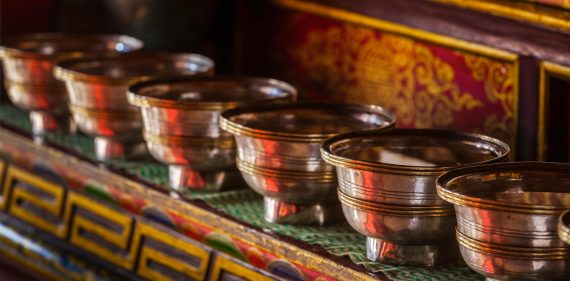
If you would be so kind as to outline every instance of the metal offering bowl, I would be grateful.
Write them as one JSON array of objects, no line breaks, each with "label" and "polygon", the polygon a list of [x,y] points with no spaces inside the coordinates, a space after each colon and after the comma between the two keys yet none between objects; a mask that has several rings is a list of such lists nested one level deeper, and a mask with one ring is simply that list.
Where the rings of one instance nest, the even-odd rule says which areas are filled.
[{"label": "metal offering bowl", "polygon": [[131,87],[128,96],[130,104],[140,107],[144,121],[145,132],[154,135],[168,135],[206,137],[212,138],[227,137],[232,138],[232,135],[220,129],[218,124],[221,113],[226,110],[241,106],[256,104],[264,105],[271,103],[285,101],[292,101],[296,99],[297,92],[295,88],[287,83],[272,79],[247,77],[220,77],[193,79],[179,79],[157,80],[139,83]]},{"label": "metal offering bowl", "polygon": [[452,206],[404,206],[383,204],[357,199],[339,190],[338,196],[343,207],[343,211],[348,222],[352,227],[360,233],[368,237],[379,238],[396,244],[411,245],[441,244],[452,240],[454,236],[455,218]]},{"label": "metal offering bowl", "polygon": [[401,264],[433,266],[444,262],[455,261],[458,257],[457,245],[454,240],[455,217],[451,206],[403,206],[384,204],[357,199],[344,193],[339,189],[338,196],[342,205],[342,210],[346,219],[352,228],[367,237],[367,255],[369,259],[392,264]]},{"label": "metal offering bowl", "polygon": [[[132,127],[128,132],[113,129],[121,127],[116,124],[104,124],[109,120],[116,119],[102,118],[98,121],[92,119],[91,123],[99,123],[99,128],[105,127],[108,132],[104,135],[95,133],[91,130],[83,130],[91,125],[80,123],[89,121],[85,118],[73,118],[82,131],[96,138],[95,143],[97,151],[106,151],[98,146],[98,143],[120,147],[129,142],[141,141],[142,118],[138,108],[129,104],[127,100],[128,87],[136,82],[150,79],[155,77],[178,76],[196,76],[212,74],[214,65],[210,59],[196,54],[142,53],[137,53],[114,57],[104,57],[84,59],[70,60],[59,63],[55,69],[55,76],[66,83],[68,90],[70,106],[77,110],[104,112],[110,115],[129,115]],[[119,154],[100,154],[99,160],[106,160],[128,156]],[[132,134],[131,131],[138,131],[138,134]],[[80,117],[77,113],[73,117]],[[138,123],[138,128],[133,126]]]},{"label": "metal offering bowl", "polygon": [[68,98],[65,84],[54,77],[53,69],[58,62],[66,59],[90,57],[135,51],[143,48],[143,43],[137,39],[122,35],[84,34],[62,33],[35,33],[9,38],[3,41],[0,51],[0,57],[3,62],[6,86],[10,100],[18,107],[31,112],[32,129],[34,133],[41,134],[51,131],[65,128],[69,119],[67,105]]},{"label": "metal offering bowl", "polygon": [[[189,185],[189,182],[180,178],[188,178],[187,173],[226,171],[235,168],[236,149],[233,137],[228,133],[221,130],[218,125],[221,112],[238,106],[257,104],[264,106],[273,103],[296,100],[297,90],[287,83],[271,79],[243,77],[211,77],[209,78],[187,79],[188,78],[149,81],[137,84],[131,87],[128,96],[130,103],[141,108],[144,124],[145,138],[149,151],[153,157],[171,167],[170,180],[172,188],[181,191],[185,189],[204,189],[198,186]],[[218,184],[209,184],[208,191],[215,191],[226,183],[218,180]]]},{"label": "metal offering bowl", "polygon": [[506,143],[483,135],[462,133],[444,130],[420,129],[396,129],[388,131],[379,131],[357,132],[337,136],[325,141],[322,146],[323,159],[337,168],[339,188],[343,193],[355,198],[377,203],[416,206],[425,206],[446,205],[447,203],[436,195],[435,179],[445,172],[460,166],[506,161],[509,155],[509,147]]},{"label": "metal offering bowl", "polygon": [[570,208],[570,164],[538,162],[518,162],[486,165],[458,169],[448,172],[437,179],[437,189],[440,196],[447,201],[454,204],[457,217],[458,231],[472,239],[486,243],[519,247],[562,247],[566,245],[557,236],[557,227],[560,214]]},{"label": "metal offering bowl", "polygon": [[238,147],[238,156],[242,161],[258,167],[287,171],[310,172],[334,171],[334,168],[322,160],[320,153],[320,145],[322,141],[337,134],[360,130],[366,130],[393,127],[395,120],[394,116],[381,107],[372,105],[338,104],[323,104],[300,102],[298,103],[282,104],[270,106],[256,106],[236,109],[224,112],[220,121],[221,127],[235,136]]},{"label": "metal offering bowl", "polygon": [[139,112],[136,107],[131,107],[127,100],[128,87],[134,83],[151,79],[165,77],[211,75],[214,69],[214,64],[212,60],[201,55],[195,54],[160,53],[145,53],[141,52],[115,57],[104,57],[88,59],[81,59],[64,61],[58,64],[55,69],[55,76],[66,83],[68,89],[70,104],[74,106],[89,109],[127,111]]},{"label": "metal offering bowl", "polygon": [[[238,159],[238,167],[249,186],[266,198],[265,217],[267,221],[280,223],[321,224],[339,219],[335,218],[328,219],[320,214],[313,217],[304,210],[315,210],[315,203],[321,208],[332,209],[321,213],[340,215],[340,209],[336,196],[337,183],[334,168],[322,160],[320,153],[320,143],[325,139],[337,134],[357,130],[388,128],[394,125],[395,118],[380,106],[367,105],[297,103],[263,106],[256,106],[238,108],[224,112],[220,120],[221,127],[235,136],[237,145]],[[274,212],[275,208],[282,209],[281,214]],[[331,202],[323,205],[322,202]]]},{"label": "metal offering bowl", "polygon": [[558,224],[558,232],[560,239],[564,242],[568,244],[570,244],[570,210],[568,210],[563,213],[560,216]]},{"label": "metal offering bowl", "polygon": [[542,280],[546,281],[565,280],[569,280],[570,276],[570,250],[566,248],[548,247],[550,248],[522,247],[513,247],[500,244],[494,244],[478,241],[469,237],[457,230],[457,237],[462,257],[469,267],[487,278],[488,281],[497,280]]}]

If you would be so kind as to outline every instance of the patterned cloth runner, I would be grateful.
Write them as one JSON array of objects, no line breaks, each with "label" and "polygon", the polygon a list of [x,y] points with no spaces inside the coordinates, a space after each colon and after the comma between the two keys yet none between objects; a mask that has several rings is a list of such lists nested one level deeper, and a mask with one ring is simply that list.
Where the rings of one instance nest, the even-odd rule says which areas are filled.
[{"label": "patterned cloth runner", "polygon": [[[366,258],[365,237],[357,233],[346,223],[333,226],[320,227],[295,226],[266,223],[263,218],[263,201],[261,197],[245,186],[244,189],[214,193],[189,192],[186,196],[195,199],[200,199],[220,210],[232,216],[256,226],[285,235],[313,244],[318,244],[334,255],[348,255],[353,262],[363,265],[369,270],[375,272],[381,272],[393,281],[448,280],[484,280],[484,278],[472,271],[464,264],[433,267],[394,266],[370,261]],[[111,165],[137,175],[147,180],[158,184],[166,188],[168,181],[168,171],[167,166],[154,162],[113,161]],[[48,139],[60,145],[70,148],[87,157],[95,159],[92,140],[88,136],[60,133],[48,134]],[[10,105],[0,105],[0,120],[22,129],[30,131],[31,127],[27,114]]]}]

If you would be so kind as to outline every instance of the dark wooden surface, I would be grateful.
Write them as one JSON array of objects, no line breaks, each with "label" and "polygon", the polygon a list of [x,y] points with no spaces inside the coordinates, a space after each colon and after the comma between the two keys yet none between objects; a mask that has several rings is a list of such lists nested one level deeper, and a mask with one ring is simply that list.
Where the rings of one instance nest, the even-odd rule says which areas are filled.
[{"label": "dark wooden surface", "polygon": [[339,0],[313,0],[315,2],[356,12],[365,15],[393,22],[404,24],[408,26],[494,47],[513,52],[525,56],[529,56],[570,66],[570,34],[527,23],[495,16],[489,14],[424,0],[355,0],[351,1]]}]

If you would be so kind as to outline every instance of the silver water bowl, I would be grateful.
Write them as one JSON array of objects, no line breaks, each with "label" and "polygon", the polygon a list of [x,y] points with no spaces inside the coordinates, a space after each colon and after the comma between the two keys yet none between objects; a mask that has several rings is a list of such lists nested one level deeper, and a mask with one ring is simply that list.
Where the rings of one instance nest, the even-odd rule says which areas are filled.
[{"label": "silver water bowl", "polygon": [[370,105],[299,103],[290,103],[263,107],[257,106],[236,109],[224,112],[220,121],[221,127],[235,136],[237,145],[238,167],[249,186],[257,192],[265,197],[265,219],[270,222],[298,224],[322,224],[335,222],[342,218],[336,192],[337,183],[334,168],[321,159],[320,144],[323,140],[340,133],[358,130],[389,128],[394,125],[395,118],[381,107]]},{"label": "silver water bowl", "polygon": [[186,79],[188,78],[148,81],[131,86],[128,96],[130,104],[140,107],[144,124],[144,137],[149,151],[154,158],[170,166],[170,187],[181,192],[189,190],[217,191],[232,184],[236,186],[240,184],[239,172],[235,169],[236,147],[233,137],[219,128],[218,120],[222,111],[240,106],[256,104],[263,106],[274,103],[296,100],[297,90],[289,84],[273,79],[245,77],[211,77],[213,78]]},{"label": "silver water bowl", "polygon": [[17,107],[30,112],[30,118],[32,122],[32,129],[35,134],[44,134],[51,131],[69,129],[69,112],[67,106],[68,98],[65,84],[54,77],[53,69],[57,63],[63,60],[124,53],[138,50],[143,47],[143,43],[137,39],[122,35],[59,33],[34,33],[8,38],[3,41],[0,47],[0,56],[4,69],[5,85],[10,99]]},{"label": "silver water bowl", "polygon": [[343,205],[344,215],[352,227],[367,237],[367,254],[370,259],[393,264],[434,265],[455,260],[458,256],[457,245],[453,238],[455,219],[452,205],[437,197],[435,179],[443,173],[460,166],[466,166],[507,160],[509,155],[509,146],[498,140],[483,135],[462,133],[444,130],[420,129],[393,129],[350,133],[336,136],[323,142],[321,151],[323,159],[337,168],[339,196]]},{"label": "silver water bowl", "polygon": [[570,164],[539,162],[512,162],[462,168],[448,172],[437,179],[437,189],[440,196],[447,201],[454,204],[457,217],[457,225],[458,231],[477,241],[488,243],[521,247],[562,247],[566,245],[559,239],[557,232],[559,217],[562,212],[570,208]]},{"label": "silver water bowl", "polygon": [[[74,119],[81,131],[95,138],[95,149],[101,153],[97,155],[99,160],[104,161],[116,158],[129,157],[133,155],[120,153],[129,151],[128,147],[135,143],[142,143],[142,118],[137,107],[130,105],[127,100],[128,87],[134,83],[160,77],[201,76],[213,74],[214,64],[210,59],[196,54],[146,53],[141,52],[114,57],[104,57],[70,60],[58,63],[55,69],[55,76],[66,83],[68,91],[70,106],[76,111],[95,112],[105,114],[110,118],[91,119],[90,123],[99,123],[99,126],[89,126],[95,128],[106,128],[105,134],[99,130],[83,130],[90,125],[80,123],[87,122],[87,118],[78,118],[79,114],[74,114]],[[127,131],[114,129],[119,127],[112,124],[124,123],[113,116],[130,116],[128,121],[133,126]],[[114,147],[116,150],[106,150],[105,147]]]},{"label": "silver water bowl", "polygon": [[570,248],[558,236],[560,217],[563,211],[570,208],[570,164],[539,162],[516,162],[484,165],[457,169],[443,175],[437,179],[438,192],[441,197],[454,204],[457,218],[457,235],[463,258],[470,267],[491,280],[568,280],[570,276]]},{"label": "silver water bowl", "polygon": [[553,247],[547,248],[525,247],[515,247],[489,243],[478,241],[458,231],[457,232],[457,238],[462,256],[467,265],[476,272],[486,277],[486,281],[496,281],[501,280],[508,281],[531,280],[554,281],[570,280],[570,250],[567,248]]}]

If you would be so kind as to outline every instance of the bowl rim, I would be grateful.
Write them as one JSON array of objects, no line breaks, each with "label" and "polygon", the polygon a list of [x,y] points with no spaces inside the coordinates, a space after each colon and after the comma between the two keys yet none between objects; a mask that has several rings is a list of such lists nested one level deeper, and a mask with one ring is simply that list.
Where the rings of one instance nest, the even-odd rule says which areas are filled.
[{"label": "bowl rim", "polygon": [[453,204],[470,207],[528,214],[533,214],[558,215],[569,207],[535,204],[525,204],[505,202],[487,199],[483,199],[475,196],[471,196],[451,190],[446,187],[450,181],[459,177],[487,171],[511,171],[538,170],[559,172],[566,175],[570,169],[570,164],[550,162],[528,161],[523,162],[516,162],[498,163],[466,167],[455,169],[443,174],[436,179],[436,189],[439,196],[443,199]]},{"label": "bowl rim", "polygon": [[[166,77],[189,77],[208,76],[213,74],[215,66],[213,60],[203,55],[194,53],[147,52],[134,52],[117,55],[110,55],[106,54],[95,57],[70,59],[58,62],[54,68],[54,75],[57,79],[65,82],[70,81],[79,81],[91,83],[97,83],[115,85],[123,85],[128,86],[137,82]],[[147,61],[150,59],[160,60],[173,59],[177,59],[190,62],[203,64],[207,67],[205,71],[193,73],[175,74],[170,74],[166,76],[160,74],[152,75],[146,75],[126,77],[111,77],[104,75],[88,73],[73,69],[74,66],[83,63],[108,62],[115,62],[127,64],[135,60]]]},{"label": "bowl rim", "polygon": [[[55,40],[59,38],[94,38],[113,39],[119,42],[127,43],[131,46],[132,50],[124,53],[130,53],[141,50],[144,46],[144,44],[141,40],[131,36],[121,34],[101,33],[84,33],[62,32],[38,32],[36,33],[29,33],[6,38],[0,47],[0,57],[15,57],[42,60],[57,60],[79,58],[83,57],[88,54],[96,54],[101,55],[101,52],[89,50],[81,51],[70,51],[56,52],[52,54],[44,54],[34,51],[25,50],[17,47],[15,42],[20,42],[23,40],[39,40],[46,39]],[[114,54],[115,52],[109,52],[108,55]],[[120,55],[120,52],[115,53]]]},{"label": "bowl rim", "polygon": [[321,110],[323,109],[336,111],[341,110],[351,110],[356,112],[367,113],[382,115],[389,124],[383,127],[373,128],[376,130],[382,130],[389,129],[395,126],[396,119],[394,115],[383,107],[378,105],[345,103],[335,103],[323,102],[319,103],[315,102],[300,101],[298,102],[293,102],[268,105],[262,105],[242,107],[224,111],[220,117],[220,127],[236,136],[242,136],[279,141],[286,141],[306,143],[321,143],[323,140],[339,134],[333,133],[324,134],[318,133],[297,133],[279,132],[255,128],[236,123],[230,119],[240,114],[251,113],[267,112],[285,109],[310,109]]},{"label": "bowl rim", "polygon": [[[293,100],[297,99],[297,89],[292,85],[282,81],[270,78],[241,76],[216,76],[207,77],[181,77],[161,79],[153,79],[137,83],[130,86],[127,94],[128,100],[131,105],[137,106],[142,108],[147,107],[153,107],[179,109],[186,110],[225,110],[241,106],[259,103],[265,103]],[[145,88],[163,85],[167,86],[175,84],[203,83],[204,82],[231,82],[254,83],[266,84],[273,87],[278,88],[284,91],[287,95],[280,97],[261,100],[239,101],[218,102],[204,101],[189,101],[171,100],[151,97],[138,93]]]},{"label": "bowl rim", "polygon": [[[461,132],[449,130],[435,129],[403,129],[399,128],[390,130],[374,130],[350,132],[332,137],[323,141],[321,148],[321,155],[326,162],[337,167],[375,172],[381,172],[394,174],[411,175],[422,175],[426,176],[433,175],[439,175],[444,172],[446,172],[458,167],[470,166],[503,161],[507,161],[510,155],[510,148],[508,144],[498,139],[480,134]],[[438,166],[434,167],[414,166],[401,165],[354,159],[335,154],[332,150],[332,146],[339,142],[371,136],[380,137],[384,135],[397,135],[428,136],[449,137],[481,140],[501,149],[502,154],[492,159],[453,166]]]}]

